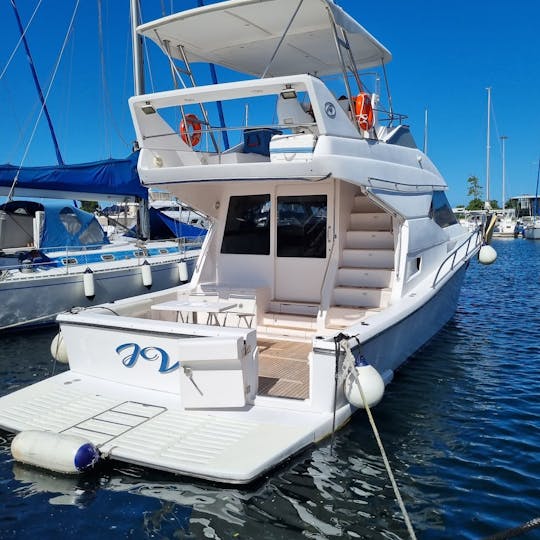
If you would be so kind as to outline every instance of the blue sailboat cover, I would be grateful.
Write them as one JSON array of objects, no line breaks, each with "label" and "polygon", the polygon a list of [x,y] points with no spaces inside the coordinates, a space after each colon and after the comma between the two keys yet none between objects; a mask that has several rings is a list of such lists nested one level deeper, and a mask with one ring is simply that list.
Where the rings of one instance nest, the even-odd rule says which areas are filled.
[{"label": "blue sailboat cover", "polygon": [[10,188],[17,174],[18,178],[15,188],[31,190],[43,190],[86,193],[123,195],[147,198],[147,189],[142,186],[137,171],[137,165],[138,153],[136,152],[123,159],[111,159],[81,164],[28,167],[19,168],[18,166],[9,164],[0,165],[0,188]]},{"label": "blue sailboat cover", "polygon": [[34,215],[37,210],[45,213],[44,221],[40,236],[40,245],[41,249],[86,246],[98,247],[110,243],[105,233],[93,214],[84,211],[64,201],[49,201],[41,203],[30,201],[10,201],[0,206],[0,210],[16,215]]}]

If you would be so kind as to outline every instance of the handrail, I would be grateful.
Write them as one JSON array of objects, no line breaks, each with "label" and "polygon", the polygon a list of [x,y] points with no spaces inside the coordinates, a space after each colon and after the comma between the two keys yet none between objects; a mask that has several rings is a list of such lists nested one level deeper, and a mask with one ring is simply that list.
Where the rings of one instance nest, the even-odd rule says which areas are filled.
[{"label": "handrail", "polygon": [[[441,264],[433,280],[432,288],[435,288],[439,282],[451,272],[455,267],[455,266],[468,258],[469,254],[474,252],[480,245],[482,241],[482,231],[481,227],[479,227],[471,233],[468,238],[450,253]],[[443,268],[450,259],[452,260],[450,268],[442,275],[440,276]],[[456,262],[457,253],[466,245],[465,252],[461,258]],[[474,245],[470,250],[472,238],[474,237]]]}]

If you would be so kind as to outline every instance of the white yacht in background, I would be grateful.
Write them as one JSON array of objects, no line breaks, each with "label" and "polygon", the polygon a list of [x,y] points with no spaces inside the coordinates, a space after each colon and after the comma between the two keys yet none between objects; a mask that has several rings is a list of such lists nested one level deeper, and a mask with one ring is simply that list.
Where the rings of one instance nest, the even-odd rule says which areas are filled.
[{"label": "white yacht in background", "polygon": [[[432,161],[417,147],[402,117],[383,107],[378,91],[369,91],[360,72],[388,64],[390,52],[331,0],[231,0],[179,13],[139,26],[138,32],[156,42],[166,55],[182,60],[185,74],[193,62],[210,62],[247,74],[243,80],[136,96],[129,101],[140,148],[138,171],[145,186],[163,188],[216,222],[207,235],[190,284],[57,317],[62,331],[52,352],[69,360],[70,370],[0,398],[0,427],[18,433],[11,446],[16,460],[70,472],[90,466],[100,456],[224,483],[247,483],[345,424],[358,407],[375,405],[398,368],[445,325],[454,314],[465,270],[482,245],[479,227],[470,232],[458,224],[445,195],[447,185]],[[228,123],[222,126],[214,116],[214,105],[221,102]],[[83,449],[90,456],[84,463],[72,456]],[[220,141],[226,131],[233,145],[228,148]]]}]

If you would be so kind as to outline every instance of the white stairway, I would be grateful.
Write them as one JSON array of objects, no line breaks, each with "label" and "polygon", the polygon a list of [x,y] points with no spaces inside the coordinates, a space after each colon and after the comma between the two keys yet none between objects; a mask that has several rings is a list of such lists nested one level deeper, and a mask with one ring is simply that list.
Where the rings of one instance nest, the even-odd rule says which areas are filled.
[{"label": "white stairway", "polygon": [[359,195],[355,197],[354,203],[334,287],[331,305],[326,316],[326,326],[330,328],[343,328],[385,307],[389,304],[394,273],[394,241],[391,216],[373,203],[367,197]]}]

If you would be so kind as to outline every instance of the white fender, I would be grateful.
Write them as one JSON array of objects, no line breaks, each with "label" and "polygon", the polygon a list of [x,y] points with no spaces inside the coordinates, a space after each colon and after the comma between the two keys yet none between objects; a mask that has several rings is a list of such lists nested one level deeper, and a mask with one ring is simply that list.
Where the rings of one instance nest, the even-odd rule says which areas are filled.
[{"label": "white fender", "polygon": [[479,253],[478,257],[481,264],[487,265],[491,264],[495,261],[497,257],[497,253],[495,249],[490,245],[486,244],[481,247]]},{"label": "white fender", "polygon": [[151,266],[146,259],[141,266],[141,272],[143,285],[149,289],[152,285],[152,273]]},{"label": "white fender", "polygon": [[349,373],[344,382],[344,392],[347,399],[352,405],[358,408],[365,408],[364,402],[358,386],[360,384],[368,406],[370,408],[378,404],[381,400],[384,394],[385,386],[384,380],[376,369],[365,361],[359,362],[357,360],[357,365]]},{"label": "white fender", "polygon": [[51,343],[50,350],[52,357],[59,362],[68,364],[68,358],[67,349],[61,332],[56,334]]},{"label": "white fender", "polygon": [[83,274],[83,283],[84,293],[87,298],[92,299],[95,297],[95,292],[94,273],[88,266]]},{"label": "white fender", "polygon": [[189,279],[188,269],[186,261],[181,261],[178,263],[179,279],[182,282],[187,282]]},{"label": "white fender", "polygon": [[100,458],[99,452],[94,445],[87,440],[79,436],[55,433],[46,431],[29,430],[23,431],[16,435],[11,444],[11,452],[15,460],[27,464],[66,474],[76,474],[92,468]]}]

